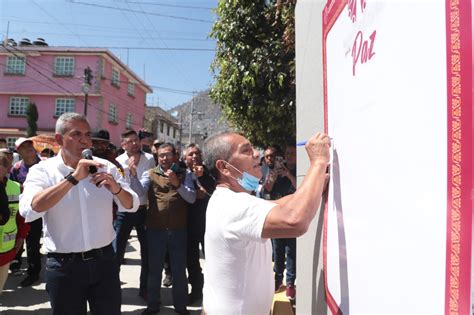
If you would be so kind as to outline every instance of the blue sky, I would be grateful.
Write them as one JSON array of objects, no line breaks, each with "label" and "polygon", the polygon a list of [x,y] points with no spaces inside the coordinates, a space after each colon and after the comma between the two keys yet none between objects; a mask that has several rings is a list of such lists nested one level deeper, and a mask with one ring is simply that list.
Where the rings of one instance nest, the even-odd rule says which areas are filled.
[{"label": "blue sky", "polygon": [[218,1],[123,0],[0,0],[0,39],[5,39],[8,30],[8,37],[18,41],[23,38],[34,40],[39,37],[44,39],[51,46],[105,47],[109,49],[152,87],[155,93],[148,95],[148,103],[168,109],[191,99],[191,92],[204,90],[211,86],[213,78],[209,68],[214,57],[215,41],[208,38],[213,22],[217,18],[212,10]]}]

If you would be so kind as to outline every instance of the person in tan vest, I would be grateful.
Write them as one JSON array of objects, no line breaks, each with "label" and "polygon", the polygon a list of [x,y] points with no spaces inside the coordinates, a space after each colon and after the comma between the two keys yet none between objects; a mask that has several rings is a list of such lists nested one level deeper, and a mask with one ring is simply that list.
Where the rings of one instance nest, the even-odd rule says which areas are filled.
[{"label": "person in tan vest", "polygon": [[189,314],[186,308],[188,295],[188,288],[186,274],[186,261],[187,217],[188,205],[194,203],[196,199],[196,192],[194,188],[192,173],[188,170],[179,167],[177,154],[174,145],[170,143],[163,143],[158,149],[158,166],[149,171],[150,187],[148,192],[149,200],[149,207],[145,223],[147,231],[147,235],[149,254],[148,295],[147,308],[142,314],[154,314],[159,313],[161,280],[165,254],[168,249],[170,257],[171,268],[173,273],[173,281],[172,294],[175,311],[180,314]]}]

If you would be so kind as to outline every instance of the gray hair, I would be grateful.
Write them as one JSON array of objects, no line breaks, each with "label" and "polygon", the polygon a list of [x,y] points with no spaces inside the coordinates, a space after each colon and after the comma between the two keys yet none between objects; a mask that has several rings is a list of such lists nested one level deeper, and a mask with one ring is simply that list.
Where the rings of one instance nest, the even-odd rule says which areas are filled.
[{"label": "gray hair", "polygon": [[232,145],[230,141],[226,141],[226,137],[230,135],[237,134],[234,132],[225,131],[212,136],[206,140],[204,144],[203,151],[204,163],[208,169],[210,173],[216,180],[219,179],[220,173],[216,166],[216,160],[223,160],[228,161],[232,155],[231,148]]},{"label": "gray hair", "polygon": [[200,151],[202,151],[200,147],[198,147],[200,146],[194,143],[190,143],[192,144],[187,145],[184,150],[182,150],[181,154],[181,158],[184,160],[186,157],[188,150],[193,149],[191,148],[196,148]]},{"label": "gray hair", "polygon": [[66,126],[69,121],[81,121],[85,122],[89,124],[88,120],[87,120],[86,116],[83,115],[78,113],[72,112],[67,112],[69,113],[64,113],[57,119],[55,128],[55,132],[59,134],[64,135],[67,131]]}]

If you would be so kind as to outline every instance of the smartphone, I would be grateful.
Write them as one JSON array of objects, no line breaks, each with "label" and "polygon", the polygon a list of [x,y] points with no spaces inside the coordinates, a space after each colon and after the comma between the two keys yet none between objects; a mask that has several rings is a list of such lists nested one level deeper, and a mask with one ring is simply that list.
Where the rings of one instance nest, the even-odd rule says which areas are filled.
[{"label": "smartphone", "polygon": [[281,173],[282,169],[283,169],[284,165],[285,162],[283,157],[281,156],[276,156],[275,159],[275,163],[274,168],[275,170],[278,174]]},{"label": "smartphone", "polygon": [[179,169],[179,167],[176,163],[172,163],[171,167],[169,168],[175,173],[177,173]]}]

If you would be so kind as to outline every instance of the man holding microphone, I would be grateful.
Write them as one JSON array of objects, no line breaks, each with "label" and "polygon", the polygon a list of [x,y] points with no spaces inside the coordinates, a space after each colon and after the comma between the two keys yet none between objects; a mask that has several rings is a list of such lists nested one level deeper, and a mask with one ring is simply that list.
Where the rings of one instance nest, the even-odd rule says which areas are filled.
[{"label": "man holding microphone", "polygon": [[[27,222],[43,217],[44,245],[47,251],[46,274],[46,288],[50,296],[53,314],[86,314],[88,301],[91,314],[120,314],[121,296],[118,266],[111,243],[116,236],[112,224],[112,199],[118,204],[118,211],[135,212],[140,204],[137,194],[131,190],[128,183],[119,173],[114,165],[106,160],[95,158],[91,160],[83,158],[82,152],[92,146],[90,126],[85,116],[75,113],[66,113],[57,118],[55,139],[63,147],[57,156],[43,161],[31,168],[24,185],[24,191],[20,200],[20,212]],[[89,169],[94,167],[98,169],[95,173]]]}]

